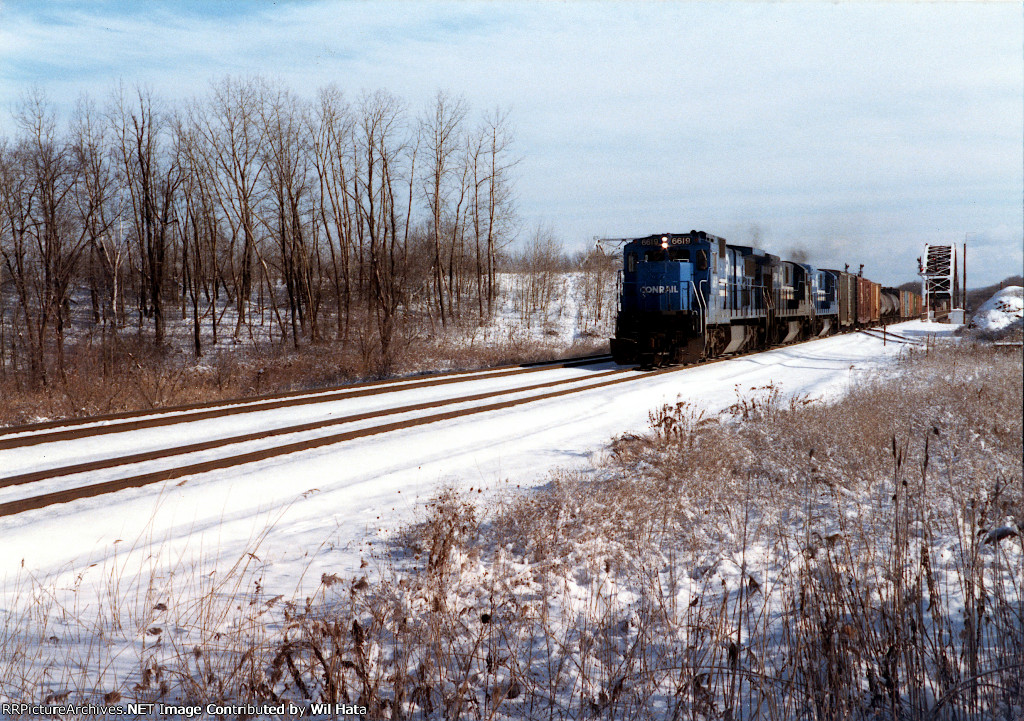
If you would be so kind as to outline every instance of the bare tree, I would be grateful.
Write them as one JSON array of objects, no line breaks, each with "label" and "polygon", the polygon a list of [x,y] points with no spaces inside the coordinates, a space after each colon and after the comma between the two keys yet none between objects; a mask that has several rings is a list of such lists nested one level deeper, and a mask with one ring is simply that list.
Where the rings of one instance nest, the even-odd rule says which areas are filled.
[{"label": "bare tree", "polygon": [[[33,215],[38,192],[29,169],[32,151],[27,142],[23,141],[14,147],[6,146],[0,149],[0,200],[2,204],[0,219],[0,252],[3,256],[4,265],[20,311],[21,323],[20,332],[13,334],[15,339],[20,338],[28,362],[30,376],[34,382],[45,384],[47,379],[44,350],[45,334],[49,316],[45,309],[44,289],[38,284],[40,259],[33,254],[32,234],[36,227]],[[16,350],[12,348],[12,360],[17,363]]]},{"label": "bare tree", "polygon": [[496,273],[496,258],[498,253],[513,240],[516,220],[511,171],[520,162],[512,154],[513,136],[509,110],[495,109],[484,121],[487,143],[486,157],[489,171],[486,177],[486,231],[485,240],[487,264],[487,300],[488,316],[493,315],[493,304],[497,296]]},{"label": "bare tree", "polygon": [[110,113],[125,185],[130,199],[135,237],[139,254],[139,318],[152,317],[155,343],[159,347],[164,341],[166,323],[164,300],[168,246],[174,236],[174,230],[168,227],[175,223],[174,208],[175,195],[181,182],[180,158],[165,112],[156,106],[151,91],[138,87],[133,102],[130,106],[123,90],[116,97]]},{"label": "bare tree", "polygon": [[357,233],[366,240],[368,289],[372,313],[375,319],[379,353],[379,373],[387,373],[393,361],[391,353],[398,311],[402,301],[407,255],[407,218],[404,227],[400,227],[401,209],[395,194],[396,181],[401,177],[401,165],[406,143],[401,134],[404,129],[404,108],[398,98],[383,91],[362,98],[356,137],[357,161],[354,187],[357,216]]},{"label": "bare tree", "polygon": [[[262,126],[259,120],[265,85],[259,77],[242,80],[228,78],[212,86],[212,95],[206,103],[192,106],[191,120],[203,142],[205,154],[211,167],[217,197],[230,226],[228,259],[231,264],[237,315],[235,335],[237,339],[246,320],[253,286],[253,267],[257,250],[256,211],[259,202],[258,189],[263,167],[261,151]],[[238,258],[234,253],[239,235],[243,244]]]},{"label": "bare tree", "polygon": [[74,195],[79,178],[78,169],[70,148],[57,137],[55,112],[44,94],[36,88],[23,98],[16,114],[16,121],[24,136],[17,151],[7,154],[3,180],[7,234],[0,246],[6,267],[13,281],[26,326],[30,373],[37,382],[44,384],[48,381],[46,351],[48,329],[53,328],[58,372],[63,376],[65,369],[65,333],[70,314],[70,289],[84,243],[84,235],[75,212]]},{"label": "bare tree", "polygon": [[182,191],[179,199],[182,239],[182,261],[181,268],[184,293],[191,302],[193,351],[197,358],[202,355],[202,346],[200,305],[205,306],[201,316],[210,315],[212,340],[216,343],[218,314],[216,306],[217,290],[219,224],[210,170],[199,148],[200,142],[197,131],[184,117],[178,116],[175,120],[175,132],[178,139],[179,154],[182,171]]},{"label": "bare tree", "polygon": [[436,302],[442,325],[447,324],[446,301],[448,294],[444,269],[444,250],[442,246],[442,236],[446,209],[454,184],[460,193],[464,187],[458,176],[454,156],[462,142],[460,135],[464,118],[467,112],[465,101],[460,98],[453,98],[445,92],[439,91],[431,108],[420,120],[419,133],[427,159],[423,188],[425,198],[430,214],[433,249],[432,272]]},{"label": "bare tree", "polygon": [[74,156],[79,170],[80,180],[75,198],[88,250],[88,274],[93,323],[101,326],[105,337],[109,325],[116,328],[118,274],[119,270],[119,242],[109,237],[120,212],[117,196],[118,186],[116,180],[107,128],[94,102],[84,95],[77,103],[71,126],[71,139]]},{"label": "bare tree", "polygon": [[318,340],[318,314],[321,300],[319,255],[316,251],[310,183],[311,170],[310,143],[306,131],[309,127],[306,111],[299,99],[287,90],[278,89],[269,93],[262,107],[261,118],[263,125],[264,150],[263,163],[265,170],[263,177],[267,192],[267,211],[263,219],[264,224],[277,240],[281,271],[287,296],[293,345],[298,349],[300,334],[308,327],[312,340]]},{"label": "bare tree", "polygon": [[352,263],[355,216],[353,204],[353,175],[350,169],[355,163],[353,158],[355,124],[351,110],[336,87],[330,86],[321,90],[315,112],[308,119],[312,150],[312,158],[318,182],[317,215],[326,239],[331,262],[332,278],[336,302],[337,326],[336,338],[346,340],[350,324],[353,294]]}]

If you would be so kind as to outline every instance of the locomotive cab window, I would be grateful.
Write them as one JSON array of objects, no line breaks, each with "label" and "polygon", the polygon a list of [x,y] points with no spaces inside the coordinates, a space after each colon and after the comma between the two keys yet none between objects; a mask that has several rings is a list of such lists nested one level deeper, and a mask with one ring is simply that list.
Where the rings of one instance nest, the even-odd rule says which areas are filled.
[{"label": "locomotive cab window", "polygon": [[697,266],[699,270],[707,270],[708,266],[708,261],[706,251],[702,249],[698,251],[697,256]]},{"label": "locomotive cab window", "polygon": [[688,248],[674,248],[669,251],[670,260],[683,261],[688,262],[690,259],[690,252]]},{"label": "locomotive cab window", "polygon": [[627,271],[631,273],[636,272],[637,262],[637,253],[628,253],[627,256]]}]

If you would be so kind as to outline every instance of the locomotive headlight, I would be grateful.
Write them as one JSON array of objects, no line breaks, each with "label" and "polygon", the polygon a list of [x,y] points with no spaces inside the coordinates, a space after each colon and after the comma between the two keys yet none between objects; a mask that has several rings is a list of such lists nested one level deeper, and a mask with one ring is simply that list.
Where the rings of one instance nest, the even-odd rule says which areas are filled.
[{"label": "locomotive headlight", "polygon": [[669,246],[668,238],[667,236],[663,236],[661,240],[661,247],[666,250]]}]

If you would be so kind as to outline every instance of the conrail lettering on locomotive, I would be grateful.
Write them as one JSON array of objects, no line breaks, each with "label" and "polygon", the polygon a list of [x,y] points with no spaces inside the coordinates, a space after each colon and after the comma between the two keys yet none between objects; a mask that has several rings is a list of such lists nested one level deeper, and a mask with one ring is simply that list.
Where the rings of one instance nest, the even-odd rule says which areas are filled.
[{"label": "conrail lettering on locomotive", "polygon": [[622,282],[615,334],[610,343],[614,360],[622,365],[638,363],[643,367],[690,362],[738,352],[768,348],[773,346],[916,317],[921,313],[921,297],[914,292],[885,288],[863,276],[863,271],[820,269],[805,263],[789,261],[756,248],[731,244],[723,238],[693,229],[687,233],[665,233],[626,240],[623,249]]},{"label": "conrail lettering on locomotive", "polygon": [[671,237],[665,238],[658,236],[653,236],[649,238],[639,239],[638,244],[646,246],[659,246],[666,242],[669,245],[689,245],[691,241],[689,237]]}]

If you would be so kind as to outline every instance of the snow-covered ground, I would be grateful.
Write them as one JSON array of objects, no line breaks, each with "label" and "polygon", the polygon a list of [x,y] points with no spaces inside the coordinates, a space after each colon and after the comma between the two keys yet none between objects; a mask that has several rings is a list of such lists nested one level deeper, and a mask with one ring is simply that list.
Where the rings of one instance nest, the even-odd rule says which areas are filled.
[{"label": "snow-covered ground", "polygon": [[[310,423],[331,423],[320,428],[236,444],[212,451],[202,451],[166,460],[132,464],[131,473],[141,473],[306,439],[424,417],[439,411],[459,410],[522,397],[535,385],[556,383],[563,387],[576,387],[598,382],[617,365],[607,362],[587,366],[538,370],[523,374],[492,372],[456,375],[462,382],[432,384],[430,379],[407,388],[405,384],[378,386],[379,393],[338,398],[339,393],[332,392],[319,399],[313,394],[304,397],[318,402],[259,411],[259,401],[248,406],[249,412],[237,412],[229,415],[100,436],[50,442],[44,446],[32,445],[0,450],[0,465],[6,474],[25,473],[183,446],[200,441],[234,438],[248,434],[278,429],[285,431]],[[45,492],[105,481],[124,474],[117,469],[76,474],[41,484],[0,488],[0,503]],[[466,395],[501,394],[473,401],[460,402]],[[187,416],[187,412],[148,415],[141,418]],[[107,420],[101,426],[117,428],[117,422]],[[17,438],[33,434],[19,433],[10,436]],[[389,412],[384,420],[375,414]]]},{"label": "snow-covered ground", "polygon": [[1024,287],[1018,286],[1009,286],[997,292],[974,313],[970,321],[969,327],[980,331],[993,333],[1008,330],[1015,326],[1019,328],[1024,324]]},{"label": "snow-covered ground", "polygon": [[506,272],[496,275],[499,286],[498,304],[493,319],[473,332],[469,340],[475,343],[500,343],[509,339],[539,341],[567,346],[576,341],[588,338],[608,338],[613,334],[617,301],[615,273],[589,273],[575,271],[531,274]]},{"label": "snow-covered ground", "polygon": [[[303,598],[313,594],[324,577],[358,577],[371,551],[404,523],[417,518],[425,501],[446,485],[488,493],[547,482],[551,470],[586,466],[592,457],[604,453],[612,437],[649,429],[651,410],[684,399],[695,408],[715,414],[756,389],[771,385],[784,395],[830,399],[843,394],[867,375],[900,359],[917,337],[953,335],[955,326],[916,321],[891,326],[885,339],[875,334],[853,333],[644,378],[638,371],[637,381],[360,439],[254,464],[59,505],[0,519],[0,632],[4,622],[22,617],[26,607],[61,608],[80,627],[84,613],[106,614],[112,596],[133,609],[141,640],[160,599],[173,598],[178,607],[192,603],[211,591],[196,580],[224,571],[244,558],[258,563],[260,591],[267,597]],[[175,441],[197,440],[225,431],[235,421],[202,421],[174,429]],[[105,663],[116,680],[138,672],[139,656],[110,649]],[[59,452],[18,450],[17,468],[57,464]],[[296,409],[248,414],[269,426],[295,422]],[[159,442],[163,429],[120,439],[125,449]],[[437,397],[437,388],[402,390],[403,403],[423,402]],[[331,414],[378,402],[373,397],[329,404]],[[473,381],[476,390],[507,387],[507,379]],[[604,366],[559,371],[569,377],[608,370]],[[96,438],[89,453],[103,455],[111,441]],[[61,638],[51,618],[46,633]]]},{"label": "snow-covered ground", "polygon": [[[713,413],[731,404],[746,390],[773,382],[786,394],[826,397],[845,392],[859,377],[903,354],[907,344],[855,333],[670,373],[616,386],[352,441],[318,450],[148,487],[64,504],[0,519],[0,579],[10,591],[12,579],[29,570],[36,578],[54,578],[123,560],[125,547],[131,546],[142,560],[157,548],[174,556],[237,558],[256,535],[269,528],[262,555],[268,566],[264,585],[280,593],[302,595],[307,589],[302,578],[319,579],[322,572],[349,573],[358,568],[363,543],[411,518],[421,502],[443,484],[489,489],[542,482],[551,468],[578,465],[619,433],[645,431],[651,410],[682,398]],[[890,328],[905,335],[951,334],[955,327],[914,321]],[[294,421],[295,409],[256,413],[268,424]],[[194,423],[193,440],[205,440],[218,420]],[[436,389],[403,392],[409,403],[436,398]],[[24,469],[33,459],[21,448],[9,471]],[[56,463],[60,449],[33,451],[45,455],[44,464]],[[91,452],[100,456],[111,441],[100,438]],[[187,426],[173,431],[179,442],[191,435]],[[344,401],[332,405],[332,412],[342,412]],[[491,387],[487,381],[477,381],[478,390]],[[128,435],[118,443],[134,443]]]}]

